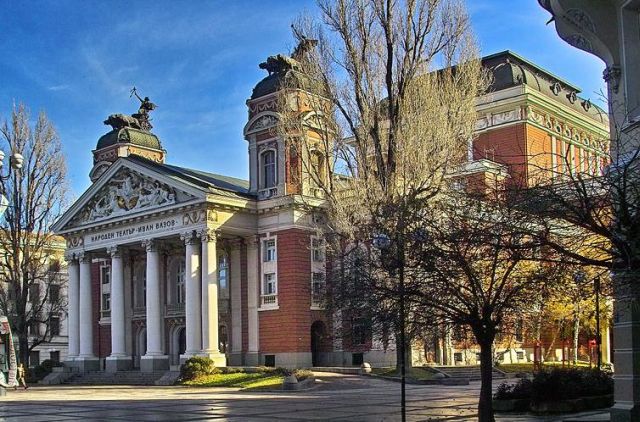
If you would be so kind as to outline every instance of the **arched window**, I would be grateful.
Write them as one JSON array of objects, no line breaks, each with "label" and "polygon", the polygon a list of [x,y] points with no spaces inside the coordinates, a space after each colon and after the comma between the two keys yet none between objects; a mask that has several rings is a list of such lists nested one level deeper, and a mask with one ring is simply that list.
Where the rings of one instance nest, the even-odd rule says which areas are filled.
[{"label": "arched window", "polygon": [[277,182],[276,171],[277,171],[276,156],[276,152],[273,150],[267,150],[261,154],[261,188],[265,189],[270,188],[276,186]]},{"label": "arched window", "polygon": [[310,156],[311,172],[310,178],[312,187],[321,187],[325,182],[325,173],[324,158],[321,152],[316,150],[311,152]]}]

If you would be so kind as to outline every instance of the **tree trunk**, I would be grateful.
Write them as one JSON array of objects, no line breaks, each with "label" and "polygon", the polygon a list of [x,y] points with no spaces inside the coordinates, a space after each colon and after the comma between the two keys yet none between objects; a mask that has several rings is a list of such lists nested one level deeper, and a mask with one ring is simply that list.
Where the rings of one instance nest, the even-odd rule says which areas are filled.
[{"label": "tree trunk", "polygon": [[478,422],[494,422],[495,420],[492,405],[492,391],[493,361],[492,357],[493,341],[488,339],[482,339],[479,343],[481,351],[481,388],[478,407]]},{"label": "tree trunk", "polygon": [[28,334],[25,328],[26,331],[18,333],[19,355],[19,363],[23,364],[25,368],[29,367],[29,347]]},{"label": "tree trunk", "polygon": [[578,360],[579,337],[580,322],[579,315],[575,315],[574,317],[573,338],[573,364],[577,366]]}]

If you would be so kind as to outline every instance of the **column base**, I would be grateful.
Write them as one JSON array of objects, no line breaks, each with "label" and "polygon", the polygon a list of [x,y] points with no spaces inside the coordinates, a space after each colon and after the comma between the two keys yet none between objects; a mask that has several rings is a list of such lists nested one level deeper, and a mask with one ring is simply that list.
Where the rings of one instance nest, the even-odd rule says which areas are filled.
[{"label": "column base", "polygon": [[236,353],[231,353],[229,357],[229,364],[232,366],[243,366],[243,356],[241,352],[234,352]]},{"label": "column base", "polygon": [[257,352],[247,352],[245,356],[245,365],[248,366],[259,366],[259,353]]},{"label": "column base", "polygon": [[204,351],[200,353],[198,353],[198,356],[205,357],[211,359],[216,367],[226,367],[227,365],[227,360],[225,355],[219,352],[208,352]]},{"label": "column base", "polygon": [[140,358],[140,372],[148,372],[165,371],[169,369],[169,355],[145,355]]},{"label": "column base", "polygon": [[132,370],[132,358],[124,356],[108,356],[106,359],[106,372],[114,372]]},{"label": "column base", "polygon": [[624,403],[617,403],[610,409],[610,422],[631,422],[640,420],[640,405],[636,404],[635,406],[630,404],[628,405]]},{"label": "column base", "polygon": [[100,371],[100,360],[96,357],[76,357],[73,362],[73,366],[77,368],[81,372]]}]

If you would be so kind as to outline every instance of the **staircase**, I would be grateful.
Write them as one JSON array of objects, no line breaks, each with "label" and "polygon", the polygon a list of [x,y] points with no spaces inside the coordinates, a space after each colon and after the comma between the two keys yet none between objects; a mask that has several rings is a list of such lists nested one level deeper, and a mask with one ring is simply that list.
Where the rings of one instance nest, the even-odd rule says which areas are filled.
[{"label": "staircase", "polygon": [[126,371],[121,371],[113,373],[100,371],[79,373],[64,382],[65,384],[74,385],[155,385],[156,381],[163,377],[166,371],[154,372]]},{"label": "staircase", "polygon": [[[433,368],[445,374],[451,378],[463,378],[468,379],[471,381],[476,381],[481,380],[480,366],[433,366]],[[502,379],[506,378],[505,374],[501,371],[493,367],[493,379]]]}]

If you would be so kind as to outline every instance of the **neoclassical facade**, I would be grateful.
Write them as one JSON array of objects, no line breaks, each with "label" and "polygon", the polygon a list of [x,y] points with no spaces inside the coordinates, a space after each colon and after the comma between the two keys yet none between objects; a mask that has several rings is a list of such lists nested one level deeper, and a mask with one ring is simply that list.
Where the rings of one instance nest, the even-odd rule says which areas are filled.
[{"label": "neoclassical facade", "polygon": [[137,115],[111,115],[106,122],[114,128],[99,139],[94,154],[94,166],[90,174],[93,184],[56,223],[55,230],[66,238],[69,279],[69,363],[86,371],[101,368],[111,371],[139,368],[143,371],[166,370],[192,356],[209,356],[219,365],[269,365],[306,367],[326,359],[323,353],[328,351],[328,322],[322,305],[325,265],[324,243],[315,233],[322,199],[309,194],[304,166],[275,128],[278,122],[277,97],[284,75],[291,70],[289,61],[282,61],[257,85],[247,103],[250,116],[243,132],[249,150],[250,176],[248,181],[166,164],[166,152],[157,136],[151,132],[147,113],[155,107],[145,98]]}]

